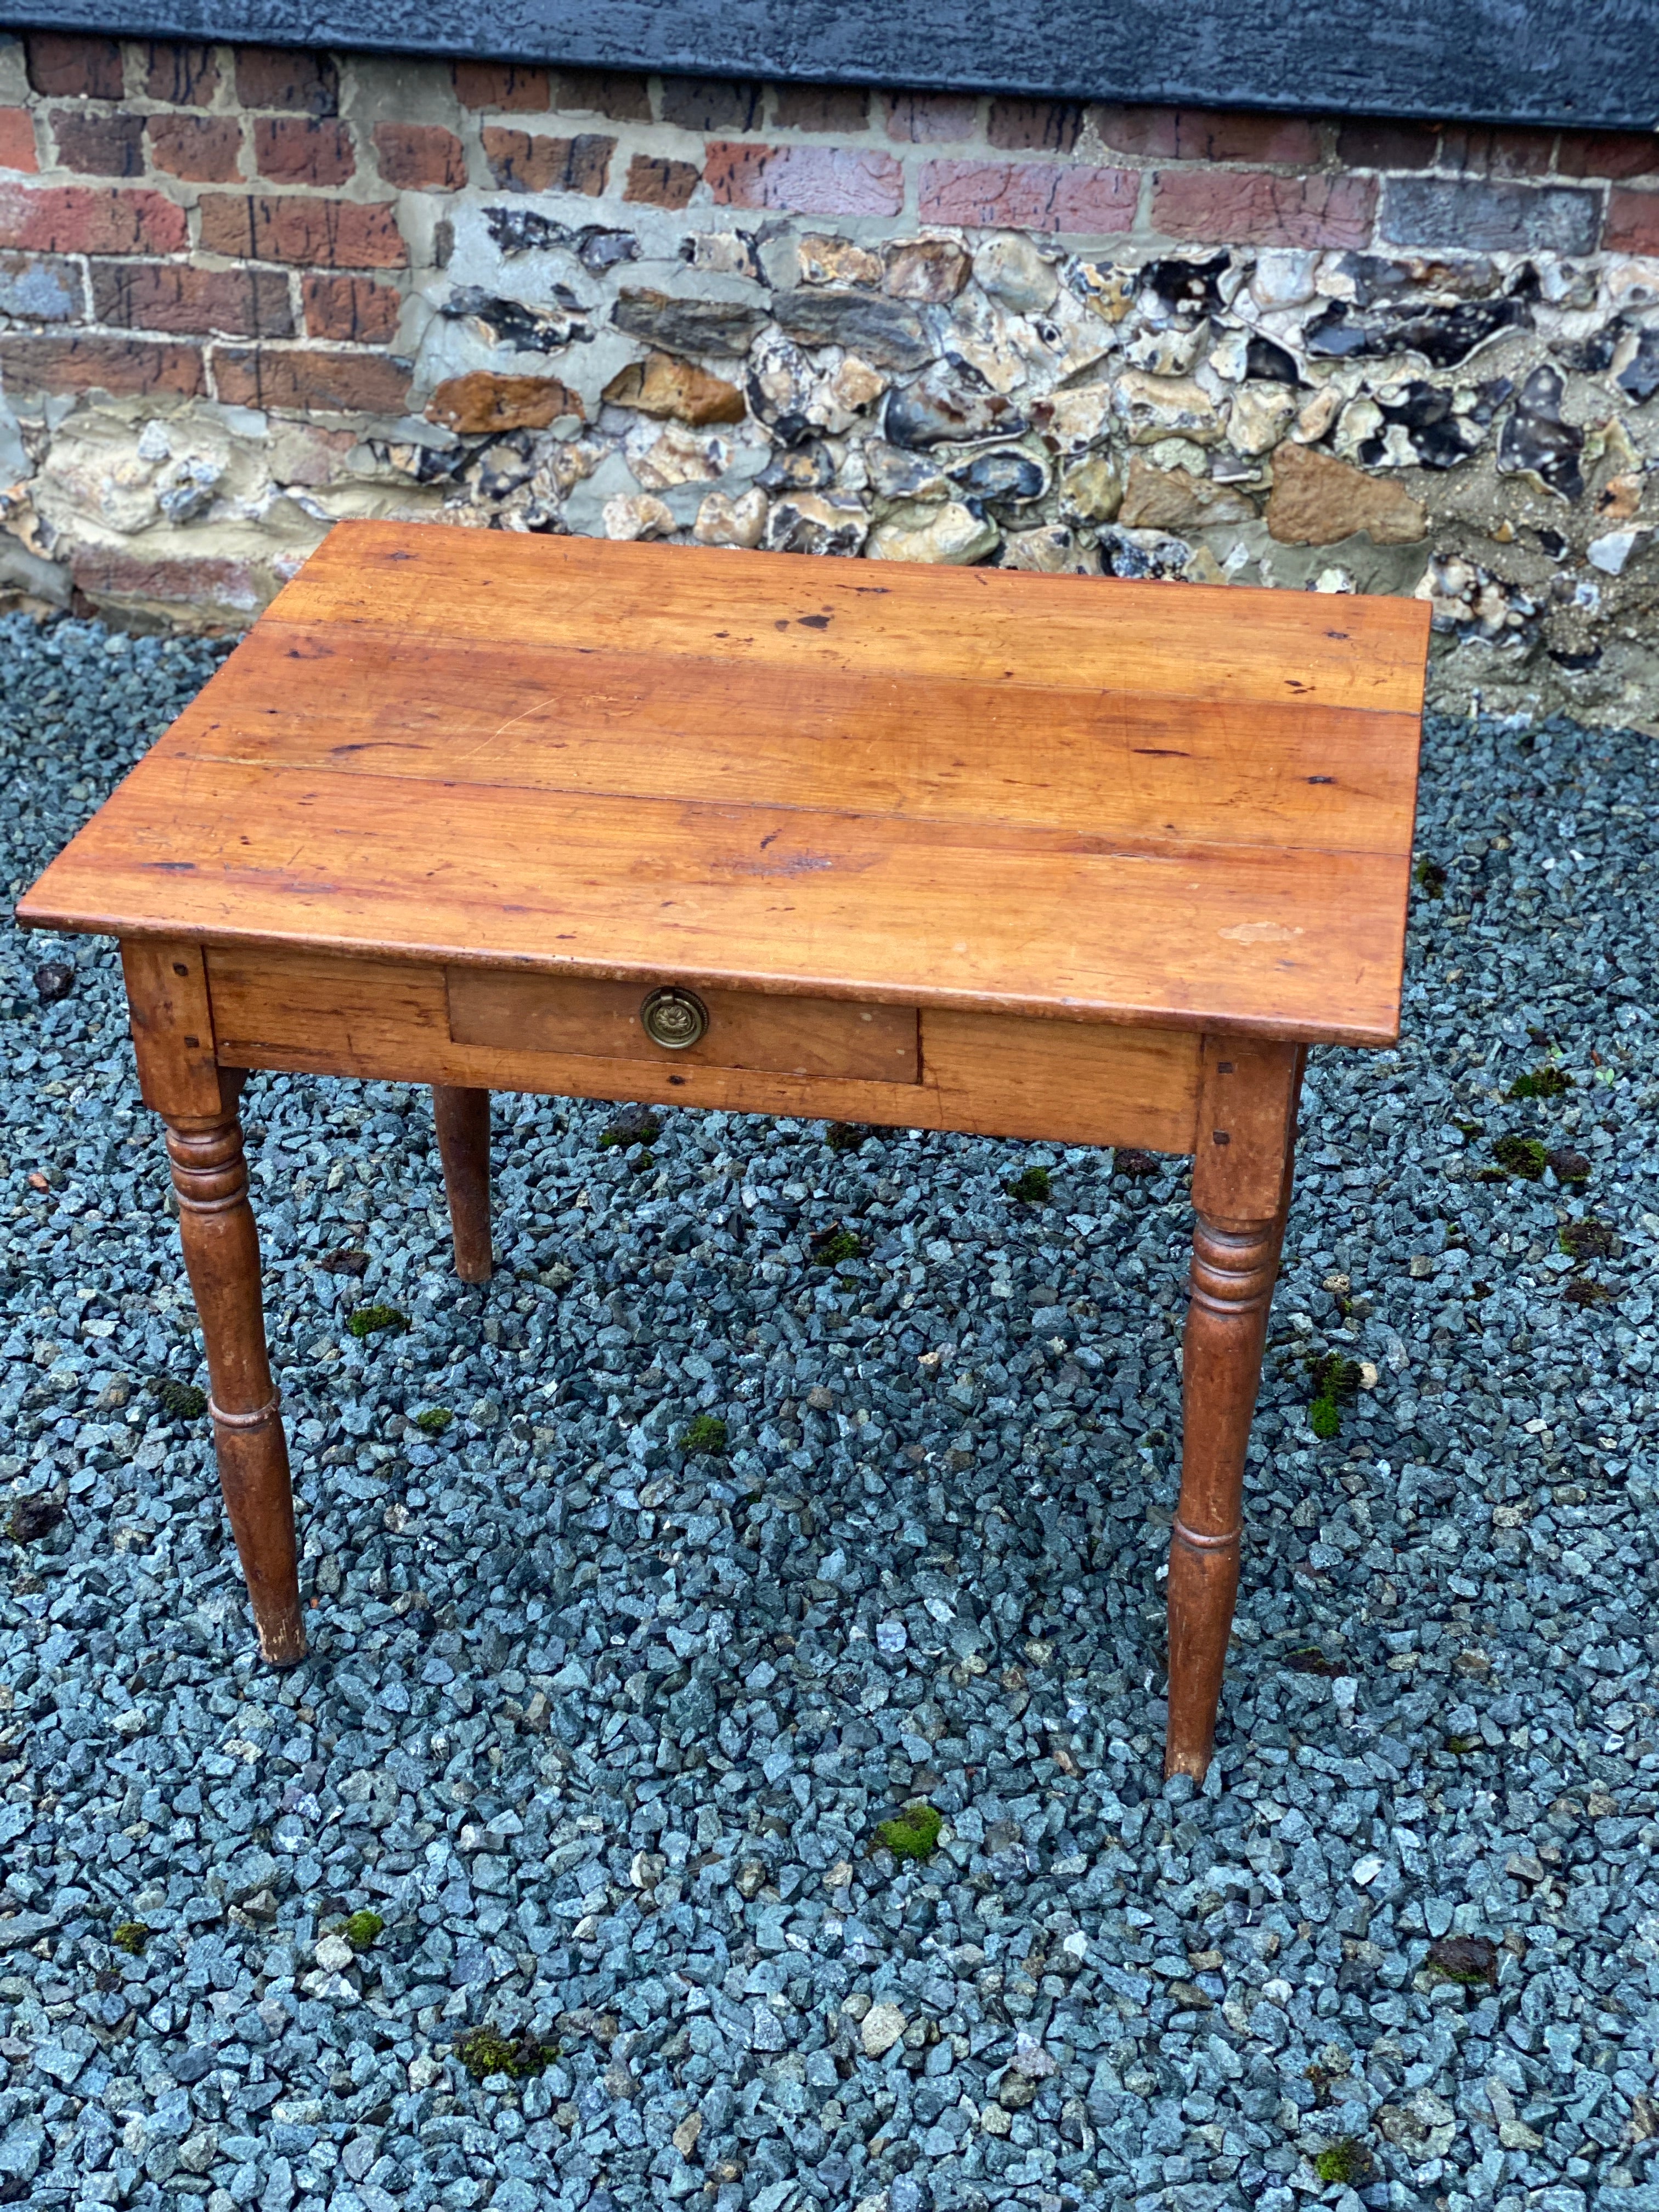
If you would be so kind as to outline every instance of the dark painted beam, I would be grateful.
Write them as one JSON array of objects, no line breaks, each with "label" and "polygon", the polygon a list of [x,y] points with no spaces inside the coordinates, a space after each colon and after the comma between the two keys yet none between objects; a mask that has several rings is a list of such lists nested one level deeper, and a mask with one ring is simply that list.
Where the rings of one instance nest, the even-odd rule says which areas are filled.
[{"label": "dark painted beam", "polygon": [[1659,0],[41,0],[20,9],[0,3],[0,26],[507,58],[649,71],[957,89],[983,88],[1071,98],[1649,129],[1659,119]]}]

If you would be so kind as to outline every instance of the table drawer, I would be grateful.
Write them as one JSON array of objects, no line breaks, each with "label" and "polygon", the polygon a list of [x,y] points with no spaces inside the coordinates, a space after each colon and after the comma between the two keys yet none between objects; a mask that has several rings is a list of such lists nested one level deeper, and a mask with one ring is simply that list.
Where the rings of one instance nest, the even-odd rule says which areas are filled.
[{"label": "table drawer", "polygon": [[915,1009],[788,995],[700,988],[693,995],[707,1013],[707,1030],[690,1045],[664,1045],[647,1033],[642,1017],[652,986],[453,967],[446,971],[450,1036],[456,1044],[652,1062],[679,1069],[699,1065],[801,1076],[916,1085],[921,1078],[918,1014]]}]

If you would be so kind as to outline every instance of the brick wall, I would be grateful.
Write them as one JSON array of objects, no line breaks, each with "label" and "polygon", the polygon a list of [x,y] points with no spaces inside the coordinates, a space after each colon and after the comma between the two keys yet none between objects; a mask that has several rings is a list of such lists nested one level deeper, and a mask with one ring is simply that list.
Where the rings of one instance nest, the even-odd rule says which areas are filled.
[{"label": "brick wall", "polygon": [[0,365],[8,408],[0,579],[29,605],[94,604],[127,618],[243,623],[339,514],[398,512],[479,526],[589,530],[830,551],[1431,593],[1443,642],[1441,684],[1613,715],[1652,712],[1650,495],[1659,371],[1659,139],[1645,135],[1428,125],[611,75],[501,65],[137,43],[39,33],[0,46]]}]

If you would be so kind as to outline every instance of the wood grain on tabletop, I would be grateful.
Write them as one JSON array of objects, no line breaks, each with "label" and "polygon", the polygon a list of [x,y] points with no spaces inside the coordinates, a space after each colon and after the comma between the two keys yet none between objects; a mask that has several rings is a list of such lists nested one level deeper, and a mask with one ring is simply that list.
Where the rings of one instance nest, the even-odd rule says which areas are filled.
[{"label": "wood grain on tabletop", "polygon": [[340,526],[185,716],[21,905],[21,918],[44,924],[319,945],[870,1000],[1379,1042],[1395,1028],[1426,614],[1414,603],[832,562],[375,524]]}]

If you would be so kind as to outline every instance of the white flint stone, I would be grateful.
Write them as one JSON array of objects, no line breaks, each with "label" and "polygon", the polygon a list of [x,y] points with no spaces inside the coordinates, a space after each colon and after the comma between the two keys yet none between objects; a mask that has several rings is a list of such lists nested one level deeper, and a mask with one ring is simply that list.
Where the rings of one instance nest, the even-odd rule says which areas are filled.
[{"label": "white flint stone", "polygon": [[1132,444],[1152,444],[1171,435],[1189,439],[1200,445],[1214,444],[1224,435],[1224,425],[1210,398],[1190,379],[1156,376],[1133,368],[1123,374],[1113,390],[1113,410],[1124,425]]},{"label": "white flint stone", "polygon": [[1591,541],[1586,550],[1586,557],[1592,565],[1607,575],[1615,577],[1620,575],[1644,532],[1636,530],[1623,530],[1607,533]]},{"label": "white flint stone", "polygon": [[981,245],[974,256],[974,274],[984,293],[1016,313],[1040,313],[1053,305],[1060,287],[1054,269],[1029,240],[1017,234],[994,238]]},{"label": "white flint stone", "polygon": [[1297,396],[1293,387],[1279,383],[1246,382],[1233,397],[1228,426],[1228,441],[1239,454],[1254,458],[1268,452],[1281,441],[1297,410]]},{"label": "white flint stone", "polygon": [[1248,285],[1251,295],[1264,310],[1289,308],[1303,305],[1315,297],[1315,279],[1319,257],[1313,252],[1273,249],[1259,253]]},{"label": "white flint stone", "polygon": [[903,503],[871,531],[867,549],[868,557],[957,565],[971,562],[995,547],[1000,535],[995,525],[958,501],[934,504]]},{"label": "white flint stone", "polygon": [[618,495],[605,501],[603,510],[605,534],[611,540],[627,542],[672,535],[677,526],[672,512],[661,499],[649,493],[638,495]]}]

